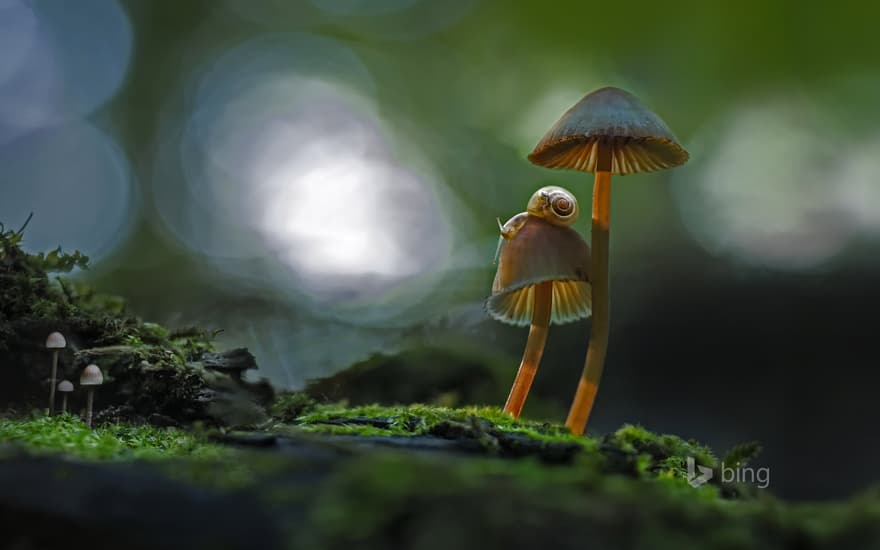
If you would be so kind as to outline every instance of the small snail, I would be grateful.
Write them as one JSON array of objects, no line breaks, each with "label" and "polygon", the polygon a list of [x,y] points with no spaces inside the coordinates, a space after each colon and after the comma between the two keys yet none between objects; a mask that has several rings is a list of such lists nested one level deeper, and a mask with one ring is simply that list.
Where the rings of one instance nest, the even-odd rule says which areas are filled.
[{"label": "small snail", "polygon": [[554,225],[566,227],[572,225],[577,219],[579,214],[578,203],[572,193],[563,188],[555,186],[548,186],[540,189],[533,194],[527,203],[527,210],[512,217],[503,225],[497,220],[501,234],[495,256],[495,263],[497,263],[504,241],[512,239],[527,220],[529,215],[546,220]]},{"label": "small snail", "polygon": [[527,210],[510,218],[504,225],[498,221],[501,235],[496,253],[497,270],[493,284],[491,297],[486,301],[486,309],[493,318],[502,322],[519,326],[531,325],[525,351],[505,408],[506,412],[516,417],[520,414],[541,359],[550,323],[565,323],[589,316],[591,312],[590,265],[590,247],[571,226],[578,217],[578,205],[574,196],[562,187],[548,186],[537,190],[528,201]]},{"label": "small snail", "polygon": [[527,213],[544,219],[555,225],[570,227],[577,219],[579,213],[577,200],[572,193],[560,187],[548,186],[540,189],[533,194],[527,205]]}]

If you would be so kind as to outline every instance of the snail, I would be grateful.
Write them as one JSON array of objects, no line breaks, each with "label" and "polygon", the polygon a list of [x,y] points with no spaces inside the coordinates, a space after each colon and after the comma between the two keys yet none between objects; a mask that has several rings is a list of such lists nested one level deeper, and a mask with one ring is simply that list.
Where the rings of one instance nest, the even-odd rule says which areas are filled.
[{"label": "snail", "polygon": [[557,186],[548,186],[540,189],[533,194],[527,205],[527,211],[515,215],[502,225],[500,219],[496,218],[501,233],[496,251],[494,265],[497,263],[504,241],[512,239],[524,224],[530,215],[541,218],[555,225],[562,226],[570,226],[576,221],[579,214],[578,205],[576,199],[569,191]]},{"label": "snail", "polygon": [[500,236],[496,254],[497,271],[492,286],[492,294],[485,304],[489,315],[498,321],[518,326],[531,325],[522,360],[504,410],[515,417],[520,415],[541,359],[551,323],[560,324],[591,316],[590,249],[586,242],[571,226],[578,218],[578,203],[572,193],[560,187],[548,186],[540,189],[533,194],[527,204],[527,210],[512,217],[503,225],[498,221]]}]

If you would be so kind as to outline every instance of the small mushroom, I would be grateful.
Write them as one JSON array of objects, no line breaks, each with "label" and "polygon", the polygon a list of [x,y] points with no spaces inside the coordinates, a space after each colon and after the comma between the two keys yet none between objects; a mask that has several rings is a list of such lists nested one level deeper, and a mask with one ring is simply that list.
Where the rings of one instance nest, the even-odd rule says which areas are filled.
[{"label": "small mushroom", "polygon": [[97,365],[89,364],[83,371],[80,378],[80,385],[87,387],[88,392],[87,397],[87,405],[86,422],[89,427],[92,427],[94,387],[103,384],[103,375],[100,369]]},{"label": "small mushroom", "polygon": [[583,434],[597,392],[606,354],[609,330],[609,243],[611,174],[623,175],[659,170],[684,164],[689,156],[663,121],[632,95],[618,88],[608,87],[591,92],[565,113],[540,141],[528,158],[534,164],[550,168],[570,169],[594,173],[592,228],[593,271],[591,275],[593,319],[588,350],[584,368],[566,424],[574,434]]},{"label": "small mushroom", "polygon": [[68,399],[68,394],[74,391],[74,387],[72,383],[68,380],[63,380],[57,384],[57,391],[62,393],[62,403],[61,414],[66,413],[67,409]]},{"label": "small mushroom", "polygon": [[58,359],[59,351],[65,348],[67,344],[63,335],[59,332],[52,332],[47,338],[45,345],[46,348],[52,351],[52,360],[50,382],[49,404],[47,414],[51,416],[54,412],[54,408]]},{"label": "small mushroom", "polygon": [[549,186],[538,190],[529,200],[527,211],[516,215],[501,227],[502,246],[498,257],[498,266],[492,288],[492,294],[486,303],[486,309],[493,318],[502,322],[519,326],[531,325],[523,357],[504,409],[508,413],[515,417],[519,416],[524,405],[542,356],[551,322],[557,324],[569,322],[590,316],[590,250],[583,238],[569,226],[578,218],[578,205],[573,195],[565,189]]}]

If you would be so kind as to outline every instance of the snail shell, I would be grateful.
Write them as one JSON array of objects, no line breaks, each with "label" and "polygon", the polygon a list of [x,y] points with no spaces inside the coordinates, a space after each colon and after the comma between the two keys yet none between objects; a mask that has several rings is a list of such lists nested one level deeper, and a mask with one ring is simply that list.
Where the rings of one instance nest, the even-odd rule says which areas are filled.
[{"label": "snail shell", "polygon": [[571,225],[577,220],[579,212],[577,200],[571,192],[558,186],[547,186],[540,189],[533,194],[528,203],[527,212],[532,215],[542,218],[555,225],[567,227]]}]

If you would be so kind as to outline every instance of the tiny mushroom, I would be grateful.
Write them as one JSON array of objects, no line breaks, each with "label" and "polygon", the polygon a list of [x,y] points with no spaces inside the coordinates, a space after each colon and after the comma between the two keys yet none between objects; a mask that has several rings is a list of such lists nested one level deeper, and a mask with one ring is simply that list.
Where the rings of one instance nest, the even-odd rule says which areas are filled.
[{"label": "tiny mushroom", "polygon": [[534,164],[550,168],[570,169],[594,173],[592,232],[593,269],[591,273],[593,318],[590,340],[584,368],[566,424],[574,434],[583,434],[597,392],[607,349],[609,329],[609,256],[610,188],[612,174],[625,175],[674,167],[685,163],[689,156],[663,121],[632,95],[618,88],[606,87],[588,94],[564,114],[539,142],[528,158]]},{"label": "tiny mushroom", "polygon": [[559,187],[543,187],[533,194],[528,203],[527,211],[516,215],[500,228],[503,245],[498,255],[498,266],[492,288],[492,294],[486,303],[486,309],[493,318],[502,322],[519,326],[531,325],[525,350],[504,410],[515,417],[520,415],[543,353],[550,324],[570,322],[590,316],[590,250],[583,238],[569,226],[578,218],[578,206],[573,194]]},{"label": "tiny mushroom", "polygon": [[86,422],[89,427],[92,427],[94,387],[103,384],[103,375],[100,369],[97,365],[89,364],[83,371],[80,378],[80,385],[87,387],[88,392],[87,397],[87,403]]},{"label": "tiny mushroom", "polygon": [[45,347],[52,351],[52,358],[50,382],[49,404],[47,412],[48,415],[53,414],[54,410],[55,395],[57,374],[58,359],[59,351],[65,348],[67,344],[63,335],[58,332],[52,332],[46,339]]},{"label": "tiny mushroom", "polygon": [[63,380],[57,384],[57,391],[62,393],[62,406],[61,410],[62,414],[66,413],[67,409],[68,401],[68,394],[74,391],[74,387],[72,383],[68,380]]}]

